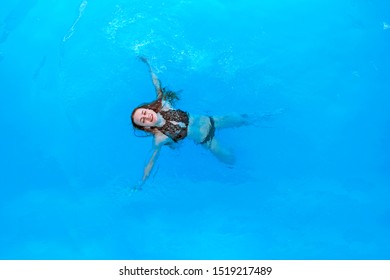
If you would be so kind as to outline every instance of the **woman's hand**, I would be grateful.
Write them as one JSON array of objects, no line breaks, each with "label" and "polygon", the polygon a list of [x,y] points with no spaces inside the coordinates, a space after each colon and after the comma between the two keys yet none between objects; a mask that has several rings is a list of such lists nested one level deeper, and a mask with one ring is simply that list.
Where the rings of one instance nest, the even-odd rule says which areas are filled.
[{"label": "woman's hand", "polygon": [[145,184],[145,180],[142,180],[140,181],[131,189],[133,192],[142,190],[142,186]]},{"label": "woman's hand", "polygon": [[143,62],[149,65],[146,57],[142,56],[138,56],[139,59]]}]

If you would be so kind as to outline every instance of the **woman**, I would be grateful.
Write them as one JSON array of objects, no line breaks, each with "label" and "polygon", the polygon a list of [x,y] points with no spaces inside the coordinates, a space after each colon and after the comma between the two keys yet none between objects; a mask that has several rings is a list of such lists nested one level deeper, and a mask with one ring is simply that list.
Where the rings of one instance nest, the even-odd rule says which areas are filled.
[{"label": "woman", "polygon": [[134,128],[150,133],[154,136],[154,151],[149,161],[144,170],[144,174],[140,186],[142,186],[150,174],[156,160],[163,145],[169,145],[187,138],[192,139],[195,143],[200,144],[211,151],[219,160],[230,165],[234,164],[234,156],[231,151],[221,146],[215,136],[215,130],[230,127],[236,127],[249,124],[249,120],[247,115],[237,115],[218,117],[214,117],[190,114],[181,110],[173,108],[172,103],[178,98],[174,92],[162,88],[160,82],[145,57],[139,57],[143,62],[147,64],[155,87],[157,99],[153,102],[139,106],[133,110],[131,118]]}]

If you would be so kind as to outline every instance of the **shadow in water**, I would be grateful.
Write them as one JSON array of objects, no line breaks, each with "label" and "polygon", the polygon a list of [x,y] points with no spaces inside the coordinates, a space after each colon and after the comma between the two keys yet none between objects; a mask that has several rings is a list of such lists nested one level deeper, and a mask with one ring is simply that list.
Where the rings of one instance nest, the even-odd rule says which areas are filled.
[{"label": "shadow in water", "polygon": [[8,38],[8,37],[15,28],[17,28],[27,15],[30,10],[34,7],[37,2],[37,0],[21,0],[16,6],[8,15],[5,19],[1,24],[0,31],[0,43],[4,43]]}]

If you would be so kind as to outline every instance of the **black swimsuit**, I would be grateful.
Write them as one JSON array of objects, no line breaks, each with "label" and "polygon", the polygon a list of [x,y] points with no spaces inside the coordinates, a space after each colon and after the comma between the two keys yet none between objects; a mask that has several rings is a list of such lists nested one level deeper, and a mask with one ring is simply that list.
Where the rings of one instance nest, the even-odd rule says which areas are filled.
[{"label": "black swimsuit", "polygon": [[203,144],[208,144],[206,143],[211,142],[214,137],[215,133],[215,126],[214,119],[211,117],[209,117],[210,121],[210,128],[208,133],[204,140],[200,143]]}]

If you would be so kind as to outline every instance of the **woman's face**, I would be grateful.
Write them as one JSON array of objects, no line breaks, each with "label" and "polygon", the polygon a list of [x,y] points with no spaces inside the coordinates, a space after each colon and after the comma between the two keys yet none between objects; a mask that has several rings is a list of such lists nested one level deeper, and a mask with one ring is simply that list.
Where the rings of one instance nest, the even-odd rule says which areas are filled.
[{"label": "woman's face", "polygon": [[140,126],[145,127],[151,127],[156,125],[158,118],[156,113],[152,110],[143,108],[138,108],[134,113],[133,117],[134,123]]}]

